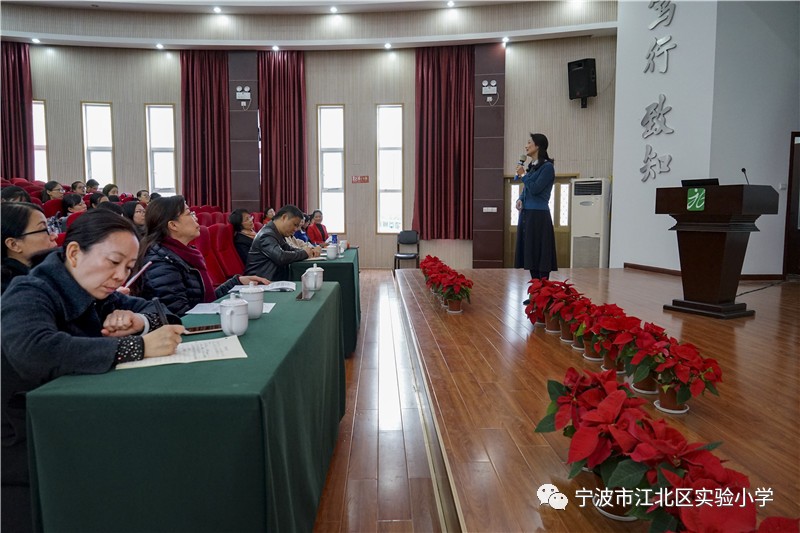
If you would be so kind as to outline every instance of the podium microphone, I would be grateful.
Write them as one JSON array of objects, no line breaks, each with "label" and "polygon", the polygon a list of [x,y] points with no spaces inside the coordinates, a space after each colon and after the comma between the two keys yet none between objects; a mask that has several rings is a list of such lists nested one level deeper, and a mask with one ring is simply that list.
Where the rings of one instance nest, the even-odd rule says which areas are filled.
[{"label": "podium microphone", "polygon": [[746,173],[746,169],[744,168],[742,168],[741,171],[743,173],[747,183],[749,186],[749,180]]}]

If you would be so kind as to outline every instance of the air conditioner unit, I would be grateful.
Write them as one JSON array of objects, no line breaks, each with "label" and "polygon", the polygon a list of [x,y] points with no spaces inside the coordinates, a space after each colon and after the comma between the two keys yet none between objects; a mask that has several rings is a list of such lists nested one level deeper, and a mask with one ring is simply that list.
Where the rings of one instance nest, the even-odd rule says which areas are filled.
[{"label": "air conditioner unit", "polygon": [[571,218],[571,268],[607,268],[609,261],[609,249],[611,201],[610,181],[606,178],[572,179]]}]

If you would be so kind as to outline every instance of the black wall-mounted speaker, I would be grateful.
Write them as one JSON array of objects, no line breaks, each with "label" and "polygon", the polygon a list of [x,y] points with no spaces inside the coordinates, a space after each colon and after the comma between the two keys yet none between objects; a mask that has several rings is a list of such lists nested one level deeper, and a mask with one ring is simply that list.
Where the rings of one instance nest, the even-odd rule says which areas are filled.
[{"label": "black wall-mounted speaker", "polygon": [[569,100],[576,99],[583,99],[597,96],[595,59],[593,57],[574,61],[568,63]]}]

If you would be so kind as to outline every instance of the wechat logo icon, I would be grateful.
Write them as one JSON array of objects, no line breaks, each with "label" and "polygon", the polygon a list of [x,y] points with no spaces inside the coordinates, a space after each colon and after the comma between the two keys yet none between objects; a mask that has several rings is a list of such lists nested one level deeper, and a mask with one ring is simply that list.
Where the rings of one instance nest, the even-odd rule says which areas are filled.
[{"label": "wechat logo icon", "polygon": [[564,494],[560,493],[557,487],[551,484],[542,484],[537,491],[537,497],[542,505],[546,504],[555,509],[564,510],[568,503],[568,499]]}]

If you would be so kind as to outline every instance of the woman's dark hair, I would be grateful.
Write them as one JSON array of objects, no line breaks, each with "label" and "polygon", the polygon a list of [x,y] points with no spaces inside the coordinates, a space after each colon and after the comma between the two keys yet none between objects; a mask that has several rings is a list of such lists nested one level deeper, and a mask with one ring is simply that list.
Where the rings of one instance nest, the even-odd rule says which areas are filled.
[{"label": "woman's dark hair", "polygon": [[159,198],[161,198],[161,196],[159,193],[155,192],[150,194],[150,199],[153,200]]},{"label": "woman's dark hair", "polygon": [[30,195],[22,188],[18,186],[9,186],[3,188],[1,194],[2,198],[2,202],[23,202],[30,203],[31,201]]},{"label": "woman's dark hair", "polygon": [[83,198],[78,194],[72,194],[66,194],[62,199],[62,216],[68,216],[72,213],[68,210],[80,204],[83,203]]},{"label": "woman's dark hair", "polygon": [[138,264],[142,263],[142,259],[147,251],[153,244],[160,243],[169,235],[168,223],[173,220],[177,220],[184,211],[186,203],[184,197],[179,195],[168,197],[162,197],[152,201],[148,204],[145,215],[146,236],[141,241]]},{"label": "woman's dark hair", "polygon": [[120,197],[117,195],[108,195],[109,202],[118,202],[120,201]]},{"label": "woman's dark hair", "polygon": [[305,214],[297,207],[291,204],[287,204],[280,208],[276,213],[274,218],[277,219],[282,217],[283,215],[288,214],[293,218],[298,217],[302,220]]},{"label": "woman's dark hair", "polygon": [[77,242],[81,250],[85,252],[91,249],[94,245],[104,241],[112,234],[118,232],[128,232],[138,238],[135,228],[131,221],[116,214],[112,211],[104,209],[91,211],[78,218],[67,230],[66,237],[63,244],[65,250],[69,242]]},{"label": "woman's dark hair", "polygon": [[70,186],[72,191],[75,191],[78,184],[83,184],[83,182],[79,180],[78,181],[74,181]]},{"label": "woman's dark hair", "polygon": [[147,190],[141,190],[137,191],[135,196],[136,196],[137,199],[140,198],[142,193],[149,193],[149,191]]},{"label": "woman's dark hair", "polygon": [[547,161],[554,163],[554,159],[549,156],[547,151],[549,144],[547,137],[543,134],[539,133],[530,133],[531,140],[538,148],[538,159],[536,163],[537,165]]},{"label": "woman's dark hair", "polygon": [[99,187],[99,183],[97,180],[91,179],[86,182],[87,189],[88,188],[95,188]]},{"label": "woman's dark hair", "polygon": [[5,204],[0,212],[0,221],[2,236],[2,258],[7,258],[7,247],[5,242],[7,238],[20,238],[27,228],[32,211],[44,212],[38,205],[24,202],[14,202]]},{"label": "woman's dark hair", "polygon": [[130,201],[125,203],[121,206],[124,216],[129,219],[133,221],[136,209],[139,206],[146,207],[144,203],[140,202]]},{"label": "woman's dark hair", "polygon": [[103,187],[102,192],[107,196],[109,196],[109,192],[114,188],[118,189],[117,185],[113,183],[110,183]]},{"label": "woman's dark hair", "polygon": [[239,208],[235,210],[230,213],[229,217],[229,221],[232,225],[235,233],[241,232],[243,228],[242,226],[245,214],[249,214],[248,210]]},{"label": "woman's dark hair", "polygon": [[59,182],[52,180],[45,184],[44,188],[42,191],[42,201],[45,202],[51,200],[51,199],[48,193],[56,188],[62,186]]},{"label": "woman's dark hair", "polygon": [[96,208],[110,211],[114,213],[119,216],[125,216],[121,206],[116,203],[109,201],[97,205]]},{"label": "woman's dark hair", "polygon": [[100,204],[100,200],[105,197],[106,197],[106,195],[100,192],[96,192],[91,194],[90,199],[90,205],[88,206],[90,209],[98,207]]}]

